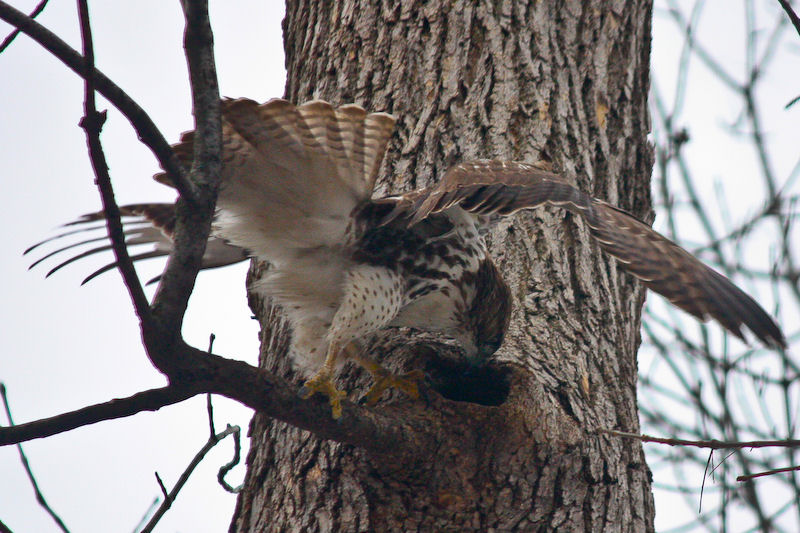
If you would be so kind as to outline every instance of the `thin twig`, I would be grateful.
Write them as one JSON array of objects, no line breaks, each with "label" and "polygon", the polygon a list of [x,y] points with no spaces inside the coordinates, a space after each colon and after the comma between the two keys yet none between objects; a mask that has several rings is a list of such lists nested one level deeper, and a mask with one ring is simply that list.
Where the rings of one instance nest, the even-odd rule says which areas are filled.
[{"label": "thin twig", "polygon": [[[209,434],[213,436],[216,432],[214,422],[213,412],[212,397],[210,393],[206,395],[206,402],[207,412],[209,424]],[[213,351],[213,345],[215,338],[215,336],[212,332],[209,339],[208,354],[211,355]]]},{"label": "thin twig", "polygon": [[705,482],[707,478],[708,470],[712,460],[713,456],[713,450],[710,449],[708,458],[706,462],[706,466],[705,467],[701,485],[699,501],[698,509],[698,513],[702,513],[702,505],[705,486]]},{"label": "thin twig", "polygon": [[212,396],[209,392],[206,396],[206,406],[208,418],[209,426],[209,431],[210,435],[214,435],[216,433],[215,428],[213,416]]},{"label": "thin twig", "polygon": [[160,499],[157,497],[155,497],[146,511],[134,529],[134,533],[139,533],[151,516],[154,511],[160,503]]},{"label": "thin twig", "polygon": [[[239,464],[241,456],[240,431],[239,426],[235,426],[227,425],[227,428],[232,430],[232,436],[234,443],[234,456],[231,461],[220,467],[217,478],[220,485],[227,491],[233,493],[237,493],[241,491],[242,485],[234,488],[223,479],[227,473]],[[216,433],[213,412],[212,396],[210,393],[206,395],[206,406],[210,433],[209,434],[209,439],[216,439]],[[209,339],[208,354],[211,355],[215,336],[212,332]]]},{"label": "thin twig", "polygon": [[606,429],[600,429],[601,432],[620,437],[630,438],[646,442],[665,444],[672,446],[687,446],[711,449],[735,449],[754,448],[777,447],[800,447],[800,440],[795,439],[777,440],[733,441],[722,441],[714,439],[710,440],[690,440],[655,437],[643,434],[639,434]]},{"label": "thin twig", "polygon": [[[181,475],[172,490],[168,492],[157,472],[156,475],[157,480],[165,497],[165,499],[153,515],[147,524],[140,532],[145,533],[151,532],[157,523],[169,509],[177,497],[178,494],[183,487],[194,470],[204,458],[207,453],[223,439],[234,432],[234,427],[228,426],[224,431],[212,436],[195,456]],[[239,431],[237,426],[235,431]]]},{"label": "thin twig", "polygon": [[786,13],[789,19],[794,27],[800,36],[800,18],[787,0],[778,0],[778,1]]},{"label": "thin twig", "polygon": [[[54,510],[50,507],[40,489],[31,468],[28,460],[21,445],[16,444],[20,456],[20,460],[34,490],[37,502],[47,512],[62,531],[68,533],[68,529],[62,520]],[[13,418],[11,413],[10,406],[8,401],[6,389],[4,384],[0,382],[0,394],[9,426],[14,426]],[[8,528],[0,523],[3,527]]]},{"label": "thin twig", "polygon": [[796,471],[800,471],[800,466],[791,466],[793,467],[788,467],[770,470],[753,474],[737,476],[736,480],[740,482],[748,481],[755,478],[767,476],[782,473]]},{"label": "thin twig", "polygon": [[238,494],[243,488],[243,483],[234,488],[224,479],[228,472],[229,472],[240,463],[241,457],[241,444],[240,440],[241,434],[240,426],[232,426],[228,425],[227,427],[232,430],[232,436],[234,444],[234,455],[231,461],[220,467],[217,477],[219,484],[228,492]]},{"label": "thin twig", "polygon": [[[155,477],[164,497],[164,501],[170,500],[170,494],[157,471],[156,473],[155,471]],[[171,500],[170,503],[171,505]]]},{"label": "thin twig", "polygon": [[[4,52],[10,45],[20,33],[20,29],[14,29],[3,41],[0,45],[0,53]],[[30,18],[35,18],[43,11],[47,4],[49,0],[41,0],[30,14]]]},{"label": "thin twig", "polygon": [[152,320],[149,304],[128,252],[118,206],[115,200],[113,188],[108,171],[108,167],[100,138],[100,134],[106,115],[97,112],[95,103],[94,62],[94,54],[87,0],[78,0],[79,17],[85,62],[85,75],[84,116],[80,123],[85,132],[91,161],[104,210],[108,233],[118,268],[123,278],[138,317],[143,323]]}]

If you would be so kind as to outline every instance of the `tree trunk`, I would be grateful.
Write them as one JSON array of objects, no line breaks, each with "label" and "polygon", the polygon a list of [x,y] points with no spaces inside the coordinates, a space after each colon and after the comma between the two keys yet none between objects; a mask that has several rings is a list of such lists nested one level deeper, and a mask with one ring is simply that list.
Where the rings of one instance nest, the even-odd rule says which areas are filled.
[{"label": "tree trunk", "polygon": [[[231,531],[652,531],[654,513],[650,475],[639,443],[602,434],[604,428],[638,432],[635,371],[644,289],[601,253],[583,224],[560,209],[543,209],[510,217],[487,234],[488,246],[512,289],[515,307],[510,332],[493,362],[480,370],[468,370],[453,349],[409,331],[390,331],[375,338],[366,349],[393,370],[423,369],[430,385],[422,400],[414,401],[392,392],[376,408],[434,434],[436,445],[423,454],[391,450],[381,455],[329,441],[260,415],[253,417],[246,483],[231,526]],[[539,2],[440,0],[402,2],[289,0],[284,24],[288,77],[286,98],[297,103],[318,97],[338,104],[355,102],[372,111],[389,111],[399,119],[377,192],[402,191],[434,183],[453,163],[472,158],[548,160],[580,188],[649,221],[652,217],[649,192],[652,151],[646,139],[649,128],[647,105],[651,12],[651,0]],[[250,302],[262,324],[261,366],[296,380],[285,357],[288,332],[278,309],[254,298]],[[370,383],[361,370],[347,367],[339,382],[356,399]]]}]

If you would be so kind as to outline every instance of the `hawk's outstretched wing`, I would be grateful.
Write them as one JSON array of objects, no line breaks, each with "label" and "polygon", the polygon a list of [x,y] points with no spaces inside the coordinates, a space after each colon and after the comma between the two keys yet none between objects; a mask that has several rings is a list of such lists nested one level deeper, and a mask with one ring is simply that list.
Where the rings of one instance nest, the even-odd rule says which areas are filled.
[{"label": "hawk's outstretched wing", "polygon": [[[173,244],[172,239],[175,221],[175,205],[166,203],[144,203],[121,206],[120,209],[127,246],[154,245],[146,251],[134,254],[130,257],[134,262],[146,259],[167,256],[171,252]],[[33,268],[45,260],[76,248],[96,243],[102,243],[65,259],[47,272],[47,276],[80,259],[111,250],[105,223],[105,216],[103,211],[84,215],[62,227],[71,228],[32,246],[23,252],[26,255],[44,245],[54,242],[68,242],[70,238],[77,239],[43,255],[28,267]],[[241,248],[232,245],[222,238],[211,236],[207,244],[205,253],[202,259],[201,269],[214,268],[236,263],[248,258],[249,254]],[[114,261],[100,268],[85,278],[81,284],[86,283],[99,275],[116,267],[118,263]],[[148,280],[148,284],[158,281],[161,276]]]},{"label": "hawk's outstretched wing", "polygon": [[432,214],[456,206],[477,215],[508,215],[519,210],[548,204],[562,207],[582,217],[603,250],[617,259],[623,268],[642,280],[646,286],[664,296],[675,305],[702,320],[713,318],[738,337],[743,339],[741,327],[745,326],[770,347],[787,347],[781,330],[761,306],[724,276],[708,267],[686,251],[628,213],[590,196],[575,188],[558,175],[526,163],[479,160],[460,164],[451,168],[437,185],[420,191],[414,191],[403,197],[389,218],[400,216],[408,217],[410,226]]},{"label": "hawk's outstretched wing", "polygon": [[[337,249],[341,247],[355,207],[369,200],[394,124],[394,117],[385,113],[368,113],[358,105],[352,104],[336,107],[327,102],[316,100],[297,106],[285,100],[275,99],[261,105],[246,98],[222,101],[223,124],[222,179],[212,237],[208,243],[202,269],[240,262],[250,254],[277,264],[326,248]],[[155,244],[153,249],[132,257],[137,260],[168,255],[172,246],[175,207],[171,204],[138,204],[123,207],[128,245]],[[104,227],[90,224],[105,217],[101,212],[82,217],[68,226],[76,225],[80,228],[57,235],[28,249],[26,254],[40,245]],[[177,157],[187,164],[192,160],[194,131],[183,133],[180,142],[172,146]],[[47,254],[31,265],[76,247],[105,240],[105,235],[71,243]],[[48,275],[77,260],[110,249],[106,244],[85,251],[58,264]],[[85,278],[85,282],[117,265],[112,262]],[[168,175],[161,173],[154,176],[157,181],[170,185]]]}]

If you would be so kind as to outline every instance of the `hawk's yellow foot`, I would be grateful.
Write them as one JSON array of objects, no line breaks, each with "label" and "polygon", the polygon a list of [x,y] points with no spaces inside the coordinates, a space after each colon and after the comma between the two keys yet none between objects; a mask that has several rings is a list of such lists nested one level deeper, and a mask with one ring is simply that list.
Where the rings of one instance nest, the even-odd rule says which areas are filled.
[{"label": "hawk's yellow foot", "polygon": [[341,400],[347,396],[344,392],[335,387],[331,374],[324,369],[304,384],[300,396],[304,399],[308,399],[316,393],[320,393],[327,396],[332,410],[332,419],[339,419],[342,414]]},{"label": "hawk's yellow foot", "polygon": [[372,406],[376,404],[386,389],[393,388],[402,391],[415,400],[420,398],[419,388],[418,384],[424,377],[424,373],[419,370],[414,370],[400,375],[396,375],[380,367],[385,372],[379,375],[373,374],[374,383],[367,393],[365,397],[367,405]]},{"label": "hawk's yellow foot", "polygon": [[357,355],[351,355],[359,364],[369,372],[373,379],[374,383],[365,396],[367,405],[372,406],[376,404],[386,389],[393,388],[402,391],[414,400],[419,399],[420,396],[418,382],[424,379],[424,373],[419,370],[414,370],[401,375],[397,375],[388,370],[370,358]]}]

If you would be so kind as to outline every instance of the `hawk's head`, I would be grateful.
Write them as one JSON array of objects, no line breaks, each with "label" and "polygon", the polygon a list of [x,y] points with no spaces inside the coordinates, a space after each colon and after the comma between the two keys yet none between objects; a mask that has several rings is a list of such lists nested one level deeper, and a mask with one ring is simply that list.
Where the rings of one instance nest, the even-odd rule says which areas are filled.
[{"label": "hawk's head", "polygon": [[479,363],[483,362],[496,352],[502,343],[510,321],[512,305],[511,292],[494,263],[488,258],[482,261],[474,278],[475,288],[474,297],[469,307],[466,318],[475,351],[468,350],[468,355]]}]

